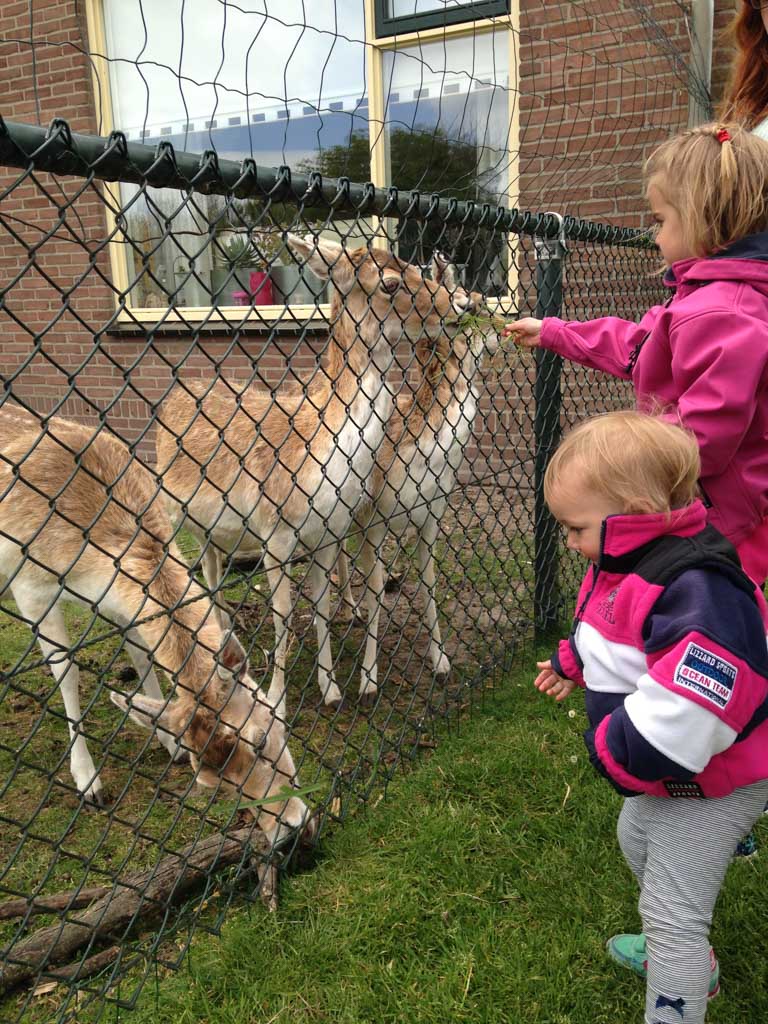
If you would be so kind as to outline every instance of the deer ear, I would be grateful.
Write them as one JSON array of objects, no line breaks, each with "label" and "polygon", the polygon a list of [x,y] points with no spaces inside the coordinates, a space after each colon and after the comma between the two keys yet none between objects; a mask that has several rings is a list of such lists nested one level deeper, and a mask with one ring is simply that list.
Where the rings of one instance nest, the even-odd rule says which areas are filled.
[{"label": "deer ear", "polygon": [[452,292],[456,290],[458,283],[458,277],[455,265],[445,253],[438,251],[433,254],[431,265],[432,277],[434,281],[444,286],[448,291]]},{"label": "deer ear", "polygon": [[150,698],[139,694],[128,697],[121,693],[113,691],[109,695],[113,703],[131,718],[131,720],[143,728],[152,731],[160,729],[176,736],[180,725],[177,719],[174,706],[166,700]]},{"label": "deer ear", "polygon": [[286,240],[288,246],[294,256],[300,263],[305,264],[320,278],[325,279],[332,277],[334,268],[348,262],[344,248],[340,244],[326,238],[314,238],[310,235],[303,237],[288,233]]},{"label": "deer ear", "polygon": [[234,633],[230,631],[226,641],[218,656],[219,670],[223,669],[232,674],[238,681],[248,674],[248,661],[247,654]]}]

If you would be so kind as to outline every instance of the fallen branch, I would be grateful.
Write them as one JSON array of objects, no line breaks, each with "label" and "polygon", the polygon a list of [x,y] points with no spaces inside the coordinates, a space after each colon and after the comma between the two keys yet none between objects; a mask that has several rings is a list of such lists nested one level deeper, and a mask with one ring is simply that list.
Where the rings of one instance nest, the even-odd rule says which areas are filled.
[{"label": "fallen branch", "polygon": [[38,984],[32,994],[36,996],[47,994],[52,991],[62,982],[74,983],[98,973],[118,958],[121,950],[119,946],[113,946],[77,964],[54,968],[46,972],[46,976],[53,980]]},{"label": "fallen branch", "polygon": [[130,931],[141,917],[167,911],[169,907],[179,903],[196,887],[216,872],[241,860],[245,851],[252,857],[265,856],[272,847],[264,833],[250,825],[225,833],[220,832],[189,844],[177,853],[168,854],[155,867],[124,879],[78,918],[43,928],[2,954],[3,967],[0,971],[0,995],[26,982],[51,965],[69,963],[81,947],[109,937],[114,942],[115,935],[123,929]]},{"label": "fallen branch", "polygon": [[86,907],[94,901],[112,891],[112,886],[99,886],[75,890],[68,892],[28,898],[17,898],[0,904],[0,921],[23,916],[28,913],[32,915],[79,909]]}]

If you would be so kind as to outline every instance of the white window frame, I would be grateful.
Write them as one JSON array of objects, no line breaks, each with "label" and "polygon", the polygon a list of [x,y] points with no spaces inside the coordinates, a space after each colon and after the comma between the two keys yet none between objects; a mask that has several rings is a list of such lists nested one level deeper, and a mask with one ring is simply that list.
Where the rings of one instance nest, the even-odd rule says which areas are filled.
[{"label": "white window frame", "polygon": [[[510,0],[509,14],[376,38],[376,0],[364,0],[367,56],[366,63],[369,123],[381,125],[385,124],[385,97],[383,77],[383,60],[386,52],[436,40],[446,41],[474,34],[506,30],[508,35],[509,77],[508,103],[510,151],[508,191],[517,179],[517,154],[519,147],[519,112],[518,89],[513,83],[519,84],[519,48],[516,41],[520,26],[519,0]],[[119,295],[123,295],[126,308],[120,310],[117,319],[119,324],[152,324],[157,322],[161,312],[163,324],[168,326],[206,321],[212,328],[219,324],[230,327],[233,320],[244,326],[264,329],[265,322],[283,321],[289,327],[311,323],[325,324],[330,319],[330,304],[258,306],[258,312],[239,306],[180,307],[176,308],[132,306],[130,299],[131,279],[128,268],[128,246],[114,239],[108,247],[117,308]],[[100,134],[107,135],[114,129],[103,4],[103,0],[84,0],[90,52],[96,120]],[[370,132],[370,177],[376,187],[387,187],[386,174],[385,132]],[[106,183],[102,184],[110,202],[118,209],[121,205],[119,183]],[[514,290],[516,269],[509,266],[510,291]],[[376,238],[375,244],[386,245],[383,231]],[[107,231],[114,232],[115,228],[107,214]]]}]

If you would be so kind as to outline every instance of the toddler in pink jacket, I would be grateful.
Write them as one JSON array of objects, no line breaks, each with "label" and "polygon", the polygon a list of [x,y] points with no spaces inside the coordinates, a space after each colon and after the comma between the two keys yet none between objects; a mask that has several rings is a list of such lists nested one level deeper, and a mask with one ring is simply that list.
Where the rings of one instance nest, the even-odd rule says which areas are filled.
[{"label": "toddler in pink jacket", "polygon": [[522,347],[545,347],[568,359],[633,382],[639,410],[661,411],[666,418],[681,423],[695,435],[701,455],[700,492],[708,508],[709,520],[735,545],[746,573],[761,586],[768,575],[768,143],[737,127],[709,124],[690,130],[658,147],[646,164],[647,197],[658,227],[656,240],[667,267],[665,282],[672,291],[667,304],[652,308],[638,324],[610,316],[586,322],[523,318],[504,329]]},{"label": "toddler in pink jacket", "polygon": [[589,726],[584,736],[593,766],[625,799],[617,824],[620,847],[639,885],[642,933],[615,935],[607,941],[609,956],[646,978],[645,1023],[654,1024],[704,1024],[708,999],[719,993],[719,965],[708,939],[713,910],[737,838],[756,821],[768,796],[768,650],[766,646],[766,607],[762,593],[741,569],[734,547],[707,521],[703,503],[695,498],[701,463],[693,435],[659,419],[628,410],[589,420],[567,435],[548,466],[543,488],[551,512],[566,530],[568,546],[591,562],[579,594],[573,628],[548,661],[538,663],[537,689],[559,700],[584,686]]}]

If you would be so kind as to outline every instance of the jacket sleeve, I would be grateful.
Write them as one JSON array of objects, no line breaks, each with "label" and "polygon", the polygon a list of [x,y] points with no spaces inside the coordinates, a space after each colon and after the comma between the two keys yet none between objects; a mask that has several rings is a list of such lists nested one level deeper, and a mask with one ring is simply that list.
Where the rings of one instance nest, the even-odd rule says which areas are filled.
[{"label": "jacket sleeve", "polygon": [[[550,659],[553,670],[563,677],[573,681],[582,687],[586,686],[583,674],[583,662],[576,645],[573,633],[567,639],[561,640]],[[595,569],[593,568],[586,573],[581,583],[577,597],[576,605],[577,613],[586,600],[593,586]]]},{"label": "jacket sleeve", "polygon": [[553,670],[559,675],[574,682],[581,687],[585,687],[585,681],[583,675],[583,665],[573,642],[570,638],[560,641],[557,648],[550,659]]},{"label": "jacket sleeve", "polygon": [[652,784],[664,780],[688,781],[703,770],[712,758],[731,746],[766,694],[766,650],[760,611],[747,595],[737,591],[720,574],[694,569],[675,580],[663,594],[646,624],[647,669],[637,682],[637,688],[585,738],[594,765],[621,792],[650,792]]},{"label": "jacket sleeve", "polygon": [[703,478],[719,474],[738,449],[754,417],[756,407],[764,389],[762,385],[768,359],[768,324],[751,318],[737,318],[732,311],[717,310],[687,318],[679,324],[672,320],[670,331],[672,377],[679,395],[676,409],[668,414],[675,421],[680,421],[695,434],[700,448]]},{"label": "jacket sleeve", "polygon": [[622,379],[631,379],[628,365],[633,351],[653,327],[665,307],[660,306],[651,308],[639,324],[614,317],[606,317],[584,322],[566,322],[558,318],[546,318],[543,322],[541,334],[541,346],[570,360],[591,368],[609,373]]}]

